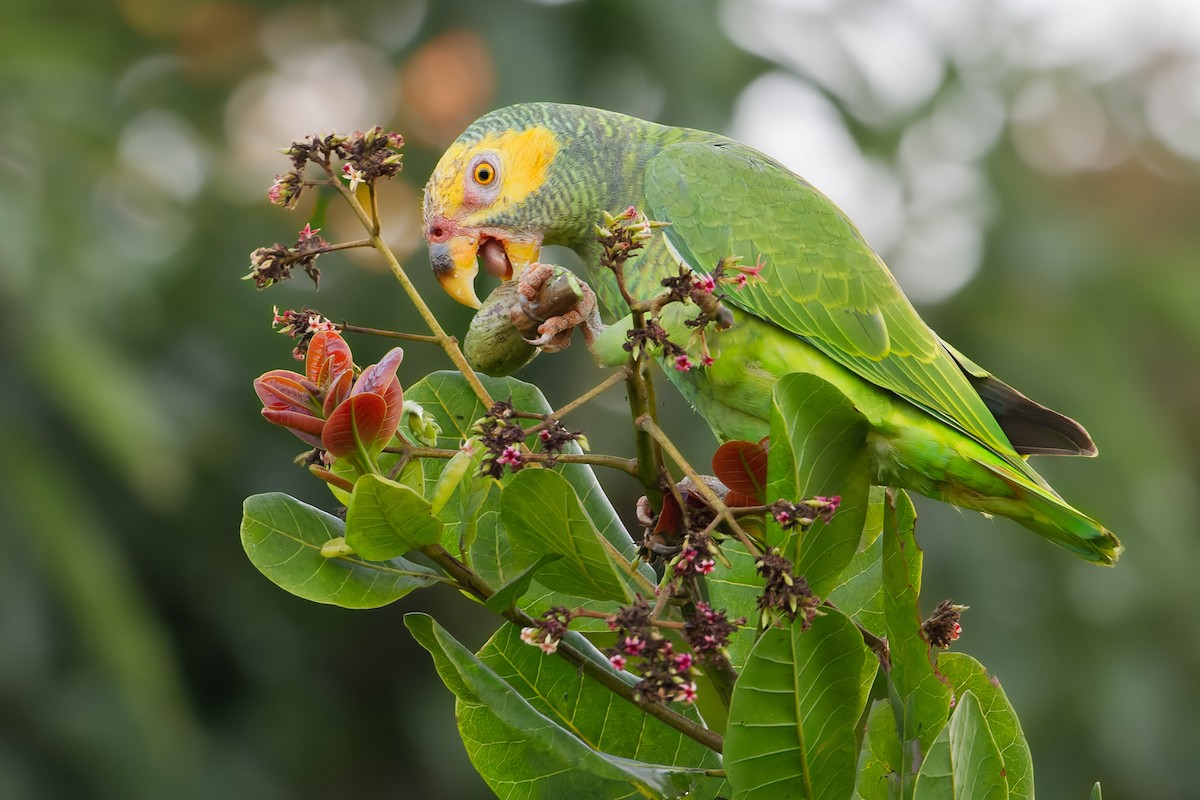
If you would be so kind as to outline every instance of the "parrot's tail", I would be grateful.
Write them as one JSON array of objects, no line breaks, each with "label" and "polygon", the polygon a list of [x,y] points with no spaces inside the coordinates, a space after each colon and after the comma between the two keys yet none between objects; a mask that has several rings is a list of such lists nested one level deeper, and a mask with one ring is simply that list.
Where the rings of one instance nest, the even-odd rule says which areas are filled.
[{"label": "parrot's tail", "polygon": [[1009,488],[1011,495],[1002,497],[994,496],[983,497],[977,496],[963,502],[964,498],[955,498],[963,505],[985,513],[1008,517],[1064,548],[1094,563],[1110,566],[1115,563],[1124,548],[1116,536],[1094,520],[1071,507],[1050,490],[1036,485],[1002,467],[978,461],[974,462],[987,470]]}]

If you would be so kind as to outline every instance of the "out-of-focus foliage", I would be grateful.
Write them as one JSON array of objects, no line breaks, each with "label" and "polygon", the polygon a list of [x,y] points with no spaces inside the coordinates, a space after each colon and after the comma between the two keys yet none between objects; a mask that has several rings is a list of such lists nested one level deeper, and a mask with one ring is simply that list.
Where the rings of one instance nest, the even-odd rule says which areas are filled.
[{"label": "out-of-focus foliage", "polygon": [[[436,588],[379,611],[352,613],[302,602],[266,583],[246,561],[236,535],[243,496],[278,488],[328,507],[325,489],[289,462],[296,442],[260,419],[249,379],[278,363],[291,344],[269,333],[270,307],[316,306],[329,316],[382,327],[418,328],[391,277],[374,261],[326,257],[319,295],[301,279],[260,294],[241,281],[252,248],[296,236],[313,208],[286,213],[265,203],[266,186],[287,165],[276,151],[301,134],[385,124],[408,137],[405,173],[384,199],[388,235],[447,326],[461,335],[470,316],[439,296],[419,244],[419,189],[442,148],[482,110],[520,100],[547,99],[605,106],[672,123],[727,131],[778,156],[844,205],[942,336],[1024,392],[1085,422],[1102,450],[1099,461],[1038,461],[1054,486],[1121,536],[1128,550],[1115,571],[1078,563],[1009,525],[921,503],[926,595],[966,602],[968,647],[1003,681],[1029,739],[1043,796],[1080,796],[1099,778],[1113,796],[1181,798],[1194,795],[1200,739],[1200,629],[1195,625],[1200,469],[1200,223],[1200,16],[1189,4],[1159,0],[950,3],[916,0],[532,3],[515,0],[349,0],[344,3],[9,0],[0,25],[0,328],[4,343],[0,389],[0,542],[0,797],[482,797],[427,657],[404,632],[401,613],[437,604],[438,617],[471,647],[483,642],[462,599]],[[588,385],[593,371],[583,350],[537,360],[520,376],[541,386],[553,405]],[[630,438],[601,407],[578,422],[613,451]],[[446,366],[431,352],[408,347],[402,377]],[[357,234],[334,209],[320,224],[332,240]],[[355,341],[367,364],[387,345]],[[690,455],[703,464],[712,442],[693,440]]]}]

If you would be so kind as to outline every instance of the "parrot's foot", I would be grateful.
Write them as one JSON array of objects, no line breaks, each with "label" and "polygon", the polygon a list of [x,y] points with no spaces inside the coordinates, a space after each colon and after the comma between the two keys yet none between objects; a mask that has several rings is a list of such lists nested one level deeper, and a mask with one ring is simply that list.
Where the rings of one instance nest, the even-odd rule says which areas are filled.
[{"label": "parrot's foot", "polygon": [[511,311],[513,322],[520,328],[533,322],[537,323],[536,332],[540,335],[525,340],[547,352],[557,352],[568,347],[575,327],[581,328],[586,342],[590,348],[594,339],[603,329],[599,316],[596,296],[589,286],[562,267],[538,263],[530,266],[518,279],[518,301]]}]

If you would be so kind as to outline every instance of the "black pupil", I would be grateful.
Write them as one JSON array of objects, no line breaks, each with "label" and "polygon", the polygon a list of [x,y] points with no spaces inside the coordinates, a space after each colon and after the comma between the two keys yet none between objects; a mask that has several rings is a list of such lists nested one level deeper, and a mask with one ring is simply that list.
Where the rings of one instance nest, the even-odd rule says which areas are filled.
[{"label": "black pupil", "polygon": [[491,177],[491,169],[485,166],[478,167],[477,174],[478,179],[482,182],[487,182]]}]

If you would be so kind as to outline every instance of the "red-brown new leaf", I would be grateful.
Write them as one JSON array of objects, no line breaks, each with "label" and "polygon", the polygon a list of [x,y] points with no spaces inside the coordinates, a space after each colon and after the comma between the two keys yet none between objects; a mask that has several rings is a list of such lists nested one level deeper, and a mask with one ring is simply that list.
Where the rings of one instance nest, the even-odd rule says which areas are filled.
[{"label": "red-brown new leaf", "polygon": [[336,408],[325,422],[321,445],[334,457],[358,455],[360,441],[364,450],[370,452],[384,445],[395,429],[380,441],[388,410],[388,405],[382,396],[374,393],[362,393],[348,398]]},{"label": "red-brown new leaf", "polygon": [[763,442],[753,443],[746,441],[730,441],[721,445],[714,454],[712,461],[712,468],[717,478],[729,488],[729,496],[724,499],[727,506],[749,506],[763,504],[767,474],[767,450]]}]

